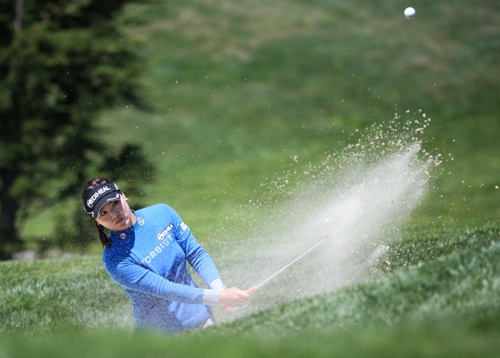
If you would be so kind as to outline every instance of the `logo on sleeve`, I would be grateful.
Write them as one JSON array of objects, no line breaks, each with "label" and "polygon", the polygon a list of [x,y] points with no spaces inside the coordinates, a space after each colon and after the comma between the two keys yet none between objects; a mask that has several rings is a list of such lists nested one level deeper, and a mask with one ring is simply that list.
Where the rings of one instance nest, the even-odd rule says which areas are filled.
[{"label": "logo on sleeve", "polygon": [[183,221],[180,225],[180,226],[184,232],[187,228],[187,226]]}]

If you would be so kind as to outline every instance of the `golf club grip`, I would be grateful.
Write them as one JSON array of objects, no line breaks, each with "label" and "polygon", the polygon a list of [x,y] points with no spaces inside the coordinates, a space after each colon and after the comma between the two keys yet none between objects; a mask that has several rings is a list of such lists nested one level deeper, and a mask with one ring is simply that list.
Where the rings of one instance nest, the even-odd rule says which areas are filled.
[{"label": "golf club grip", "polygon": [[245,292],[250,295],[254,293],[258,288],[257,285],[254,285],[254,286],[247,290]]},{"label": "golf club grip", "polygon": [[[244,291],[250,295],[254,293],[258,288],[257,285],[255,285],[248,290]],[[223,312],[226,313],[229,311],[239,309],[237,308],[231,309],[226,306],[225,305],[222,309]]]}]

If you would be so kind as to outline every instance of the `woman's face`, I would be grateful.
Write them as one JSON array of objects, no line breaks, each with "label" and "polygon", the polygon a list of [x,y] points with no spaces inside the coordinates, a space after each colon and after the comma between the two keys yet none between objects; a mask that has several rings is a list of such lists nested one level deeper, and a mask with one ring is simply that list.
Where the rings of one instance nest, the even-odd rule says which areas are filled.
[{"label": "woman's face", "polygon": [[100,211],[98,216],[95,220],[100,224],[105,227],[113,231],[121,231],[126,229],[130,227],[135,224],[136,219],[127,202],[126,196],[122,193],[120,195],[120,200],[111,202],[105,204]]}]

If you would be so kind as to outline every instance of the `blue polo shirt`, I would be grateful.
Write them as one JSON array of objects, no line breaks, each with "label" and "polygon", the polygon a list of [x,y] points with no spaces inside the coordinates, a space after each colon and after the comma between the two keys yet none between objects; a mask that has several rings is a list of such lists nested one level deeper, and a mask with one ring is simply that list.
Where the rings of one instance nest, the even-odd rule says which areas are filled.
[{"label": "blue polo shirt", "polygon": [[169,333],[175,333],[200,325],[213,315],[211,308],[205,304],[207,293],[215,290],[204,290],[194,283],[187,269],[188,262],[208,287],[216,280],[220,282],[220,276],[213,262],[206,251],[199,244],[191,233],[189,228],[169,205],[157,204],[134,212],[136,216],[136,223],[125,231],[113,232],[109,235],[113,245],[103,251],[103,265],[112,279],[124,287],[132,302],[132,318],[137,328],[157,329]]}]

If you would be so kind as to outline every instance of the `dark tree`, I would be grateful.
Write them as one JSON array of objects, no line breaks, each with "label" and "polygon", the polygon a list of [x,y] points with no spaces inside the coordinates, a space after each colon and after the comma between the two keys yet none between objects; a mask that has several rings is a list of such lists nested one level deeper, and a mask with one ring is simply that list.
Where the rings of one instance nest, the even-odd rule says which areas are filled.
[{"label": "dark tree", "polygon": [[106,108],[119,105],[140,105],[136,94],[137,80],[141,67],[133,55],[130,42],[120,31],[118,20],[122,9],[130,0],[0,0],[0,259],[9,259],[13,251],[22,249],[22,241],[18,232],[20,225],[32,211],[78,192],[86,179],[89,168],[98,169],[113,158],[125,158],[129,155],[139,154],[138,148],[127,147],[113,151],[100,141],[96,118],[99,112]]}]

